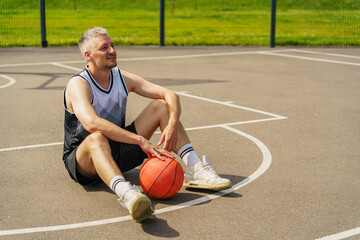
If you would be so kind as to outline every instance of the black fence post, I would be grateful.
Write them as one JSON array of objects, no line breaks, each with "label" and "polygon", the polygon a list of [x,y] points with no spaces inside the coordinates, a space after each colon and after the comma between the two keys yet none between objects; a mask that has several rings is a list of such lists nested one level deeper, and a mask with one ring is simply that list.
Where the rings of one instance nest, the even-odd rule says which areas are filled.
[{"label": "black fence post", "polygon": [[40,13],[41,31],[41,44],[43,48],[46,48],[48,45],[46,38],[46,32],[45,15],[45,0],[40,0]]},{"label": "black fence post", "polygon": [[271,15],[271,28],[270,43],[270,47],[274,48],[275,46],[275,33],[276,17],[276,0],[272,0]]},{"label": "black fence post", "polygon": [[165,43],[164,38],[165,38],[164,34],[165,16],[165,0],[160,0],[160,46],[165,46]]}]

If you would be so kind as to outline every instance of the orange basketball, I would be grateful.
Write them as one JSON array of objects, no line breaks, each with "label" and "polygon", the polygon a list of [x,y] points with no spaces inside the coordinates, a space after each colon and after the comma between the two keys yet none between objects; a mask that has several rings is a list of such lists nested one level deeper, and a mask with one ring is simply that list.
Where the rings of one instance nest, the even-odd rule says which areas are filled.
[{"label": "orange basketball", "polygon": [[169,198],[173,196],[179,191],[182,186],[184,178],[184,174],[183,169],[179,162],[175,159],[165,157],[165,160],[161,160],[156,157],[151,157],[144,163],[140,170],[139,177],[140,184],[144,192],[149,196],[155,199],[165,199]]}]

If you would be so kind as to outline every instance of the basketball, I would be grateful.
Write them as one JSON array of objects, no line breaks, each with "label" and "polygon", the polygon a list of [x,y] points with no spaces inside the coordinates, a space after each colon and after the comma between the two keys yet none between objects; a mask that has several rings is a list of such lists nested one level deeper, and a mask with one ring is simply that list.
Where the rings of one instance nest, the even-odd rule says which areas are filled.
[{"label": "basketball", "polygon": [[140,170],[139,177],[140,184],[144,192],[145,193],[152,198],[157,199],[165,199],[169,198],[173,196],[179,191],[182,186],[184,178],[184,174],[183,169],[179,162],[175,159],[165,157],[165,160],[161,160],[156,157],[151,157],[144,163]]}]

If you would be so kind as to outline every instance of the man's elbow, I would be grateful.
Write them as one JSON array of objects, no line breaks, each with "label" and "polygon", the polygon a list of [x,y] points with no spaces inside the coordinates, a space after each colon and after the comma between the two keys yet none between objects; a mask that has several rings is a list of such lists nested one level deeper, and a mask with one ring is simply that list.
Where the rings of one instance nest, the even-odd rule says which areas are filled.
[{"label": "man's elbow", "polygon": [[85,130],[91,133],[93,133],[97,131],[98,131],[97,124],[96,125],[96,120],[92,119],[90,120],[88,120],[83,123],[82,124]]}]

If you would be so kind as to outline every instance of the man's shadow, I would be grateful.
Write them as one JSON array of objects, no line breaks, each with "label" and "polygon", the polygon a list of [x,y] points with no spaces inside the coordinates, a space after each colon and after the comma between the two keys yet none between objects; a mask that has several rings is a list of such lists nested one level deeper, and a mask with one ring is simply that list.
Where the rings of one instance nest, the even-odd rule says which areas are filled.
[{"label": "man's shadow", "polygon": [[151,217],[142,222],[141,221],[141,226],[144,232],[145,232],[153,236],[168,238],[180,237],[180,233],[169,225],[167,221],[158,217],[157,215],[152,215]]},{"label": "man's shadow", "polygon": [[[180,190],[177,194],[172,197],[168,199],[151,199],[154,210],[157,204],[172,206],[182,205],[186,206],[190,206],[203,204],[207,204],[211,202],[211,198],[208,198],[207,195],[212,194],[217,194],[221,195],[225,197],[238,198],[242,197],[242,195],[234,192],[233,191],[226,194],[219,192],[208,190],[196,189],[192,189],[186,188],[186,192]],[[154,214],[149,218],[142,222],[141,225],[144,231],[149,234],[154,236],[171,238],[180,236],[180,233],[170,226],[168,224],[166,220],[159,218],[159,216]],[[139,173],[140,169],[137,168],[124,173],[125,179],[135,185],[140,187],[139,178]],[[92,186],[84,186],[84,189],[89,192],[99,191],[103,191],[115,194],[102,182]],[[233,175],[219,175],[222,177],[228,178],[234,184],[242,181],[247,178],[245,177]]]}]

